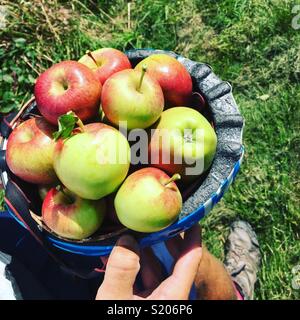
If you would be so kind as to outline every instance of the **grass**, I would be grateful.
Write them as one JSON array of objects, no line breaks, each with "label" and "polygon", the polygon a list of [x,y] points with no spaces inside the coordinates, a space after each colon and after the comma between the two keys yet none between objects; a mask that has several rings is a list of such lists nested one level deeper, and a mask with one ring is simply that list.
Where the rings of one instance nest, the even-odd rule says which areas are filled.
[{"label": "grass", "polygon": [[0,34],[0,108],[0,112],[7,112],[18,107],[31,96],[33,84],[37,74],[54,63],[64,59],[78,59],[88,49],[111,46],[123,50],[134,48],[148,47],[172,50],[196,60],[209,63],[220,77],[233,83],[235,97],[245,118],[244,142],[246,153],[242,169],[235,183],[219,204],[203,222],[204,239],[211,251],[219,258],[223,259],[223,246],[227,236],[229,224],[236,219],[244,219],[251,223],[258,235],[263,258],[255,295],[255,299],[299,299],[299,291],[291,289],[292,267],[300,264],[299,157],[299,130],[300,116],[299,112],[300,90],[300,32],[291,27],[293,5],[300,2],[284,0],[215,0],[174,1],[158,0],[131,1],[129,18],[127,2],[122,0],[106,1],[45,1],[4,1],[1,12],[6,14]]}]

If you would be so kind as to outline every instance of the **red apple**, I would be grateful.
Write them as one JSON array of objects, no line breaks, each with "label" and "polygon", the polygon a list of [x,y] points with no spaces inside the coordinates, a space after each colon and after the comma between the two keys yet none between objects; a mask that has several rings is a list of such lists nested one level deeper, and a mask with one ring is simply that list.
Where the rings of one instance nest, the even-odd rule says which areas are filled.
[{"label": "red apple", "polygon": [[38,186],[38,193],[40,197],[41,200],[43,201],[45,198],[50,189],[54,188],[57,184],[57,180],[55,183],[49,184],[43,184]]},{"label": "red apple", "polygon": [[93,51],[94,52],[89,52],[80,58],[79,62],[85,65],[95,72],[96,75],[102,86],[108,78],[115,73],[122,70],[127,69],[131,69],[131,65],[129,60],[126,55],[122,52],[118,50],[111,48],[104,48]]},{"label": "red apple", "polygon": [[34,93],[38,108],[42,115],[52,124],[57,124],[58,117],[70,111],[74,111],[81,120],[84,121],[96,116],[100,106],[101,91],[102,87],[93,72],[87,66],[75,61],[64,61],[54,65],[39,76],[35,84]]},{"label": "red apple", "polygon": [[141,70],[143,65],[147,65],[147,73],[158,81],[163,91],[165,100],[166,106],[184,106],[189,104],[191,98],[192,92],[192,81],[191,77],[189,73],[186,69],[179,61],[172,57],[168,55],[164,54],[153,54],[140,62],[135,68],[135,70]]},{"label": "red apple", "polygon": [[83,199],[73,194],[66,190],[59,190],[52,188],[47,194],[42,207],[42,217],[43,221],[52,231],[61,236],[67,238],[80,240],[90,236],[97,231],[102,224],[106,208],[106,205],[104,200],[95,201]]},{"label": "red apple", "polygon": [[177,219],[182,207],[182,198],[179,190],[174,182],[181,177],[177,174],[171,178],[161,170],[152,167],[139,170],[130,175],[124,182],[118,191],[114,202],[117,215],[121,223],[130,229],[141,232],[155,232],[167,227]]},{"label": "red apple", "polygon": [[17,128],[13,130],[8,139],[6,153],[6,159],[8,167],[15,175],[28,182],[39,184],[49,184],[57,180],[53,165],[53,160],[55,144],[54,140],[52,139],[52,135],[55,130],[47,121],[40,117],[27,120],[20,124]]},{"label": "red apple", "polygon": [[102,94],[102,108],[108,120],[115,125],[119,126],[120,122],[125,122],[128,129],[141,128],[147,128],[157,121],[164,108],[164,99],[162,90],[157,81],[149,76],[145,70],[142,71],[132,70],[123,70],[111,76],[104,84]]}]

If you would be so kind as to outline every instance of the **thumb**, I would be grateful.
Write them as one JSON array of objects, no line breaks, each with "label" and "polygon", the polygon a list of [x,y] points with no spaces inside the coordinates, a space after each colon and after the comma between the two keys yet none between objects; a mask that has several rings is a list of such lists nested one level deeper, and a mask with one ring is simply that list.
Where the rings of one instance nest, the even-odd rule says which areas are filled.
[{"label": "thumb", "polygon": [[104,279],[98,291],[96,298],[98,300],[118,300],[132,299],[133,295],[133,286],[140,267],[139,259],[140,261],[138,243],[134,239],[134,238],[128,235],[123,235],[118,241],[116,245],[113,249],[108,259]]}]

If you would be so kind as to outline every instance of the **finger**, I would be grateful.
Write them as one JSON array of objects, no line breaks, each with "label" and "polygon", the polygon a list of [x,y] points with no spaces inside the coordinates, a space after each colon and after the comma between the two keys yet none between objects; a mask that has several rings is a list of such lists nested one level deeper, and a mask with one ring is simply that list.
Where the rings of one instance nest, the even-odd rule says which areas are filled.
[{"label": "finger", "polygon": [[151,299],[188,299],[189,294],[195,278],[196,276],[202,253],[201,244],[200,229],[198,225],[196,225],[186,232],[184,241],[183,250],[181,254],[174,267],[172,275],[164,281],[161,284],[149,297]]},{"label": "finger", "polygon": [[[184,241],[183,241],[185,233],[182,233],[178,235],[177,236],[170,239],[169,239],[165,242],[168,250],[174,259],[177,260],[179,257],[183,249],[183,245]],[[202,234],[201,226],[199,224],[200,232],[200,238],[202,239],[201,233]]]},{"label": "finger", "polygon": [[176,261],[179,258],[180,254],[182,251],[182,237],[179,235],[177,235],[177,236],[167,240],[166,242],[166,246],[169,252]]},{"label": "finger", "polygon": [[139,250],[137,242],[130,236],[125,235],[120,238],[110,254],[107,264],[104,280],[97,293],[96,299],[110,300],[112,299],[116,300],[121,299],[131,299],[133,294],[133,286],[138,272],[140,268],[139,259]]},{"label": "finger", "polygon": [[151,248],[149,247],[150,248],[145,248],[141,253],[141,277],[143,284],[144,290],[152,290],[158,286],[162,282],[163,278],[163,271],[160,263],[156,257],[155,256]]}]

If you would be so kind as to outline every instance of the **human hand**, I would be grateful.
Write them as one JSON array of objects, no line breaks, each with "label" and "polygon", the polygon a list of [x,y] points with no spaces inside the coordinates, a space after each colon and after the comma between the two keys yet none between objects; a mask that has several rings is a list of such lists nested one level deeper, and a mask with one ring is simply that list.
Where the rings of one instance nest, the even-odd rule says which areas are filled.
[{"label": "human hand", "polygon": [[[164,280],[162,267],[150,248],[140,250],[137,242],[129,235],[122,236],[118,241],[108,258],[104,280],[99,289],[96,298],[98,300],[130,300],[134,299],[167,300],[184,300],[188,299],[190,291],[196,276],[202,253],[201,242],[201,231],[199,225],[193,227],[184,234],[184,238],[178,236],[167,241],[166,245],[175,262],[172,274]],[[136,278],[139,272],[143,285],[143,291],[137,290]]]}]

